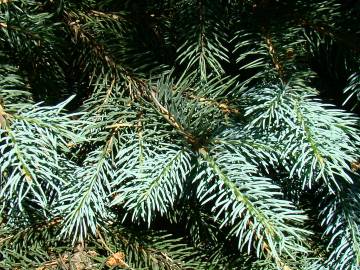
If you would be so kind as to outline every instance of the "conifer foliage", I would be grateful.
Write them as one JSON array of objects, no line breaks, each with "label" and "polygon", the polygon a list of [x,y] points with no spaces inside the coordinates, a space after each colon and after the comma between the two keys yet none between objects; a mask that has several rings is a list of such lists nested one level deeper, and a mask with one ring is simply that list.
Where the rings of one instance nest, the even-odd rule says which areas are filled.
[{"label": "conifer foliage", "polygon": [[360,270],[360,46],[360,5],[358,1],[252,0],[87,0],[77,1],[55,0],[0,0],[0,269],[148,269],[333,270]]}]

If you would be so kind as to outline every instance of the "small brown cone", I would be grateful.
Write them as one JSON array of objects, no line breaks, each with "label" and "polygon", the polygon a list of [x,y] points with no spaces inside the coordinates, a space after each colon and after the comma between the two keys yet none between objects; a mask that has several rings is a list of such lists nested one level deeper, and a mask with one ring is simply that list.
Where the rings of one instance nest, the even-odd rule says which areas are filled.
[{"label": "small brown cone", "polygon": [[122,252],[118,252],[113,254],[107,259],[106,264],[109,267],[115,267],[117,266],[121,268],[126,268],[130,267],[126,264],[125,259],[125,254]]}]

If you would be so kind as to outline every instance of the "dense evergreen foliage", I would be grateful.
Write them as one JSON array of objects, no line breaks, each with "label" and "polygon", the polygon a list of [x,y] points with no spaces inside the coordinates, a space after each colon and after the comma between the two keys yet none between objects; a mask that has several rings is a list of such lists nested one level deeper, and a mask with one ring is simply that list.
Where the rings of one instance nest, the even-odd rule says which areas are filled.
[{"label": "dense evergreen foliage", "polygon": [[348,270],[360,269],[360,104],[360,1],[320,0],[123,0],[0,0],[0,269],[99,269],[118,268],[135,269]]}]

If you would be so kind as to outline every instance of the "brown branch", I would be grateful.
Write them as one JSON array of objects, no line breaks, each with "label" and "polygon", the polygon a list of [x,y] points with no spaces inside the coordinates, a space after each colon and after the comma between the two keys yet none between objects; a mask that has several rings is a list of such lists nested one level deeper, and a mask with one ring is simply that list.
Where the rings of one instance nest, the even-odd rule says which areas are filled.
[{"label": "brown branch", "polygon": [[193,95],[195,94],[191,94],[189,95],[185,95],[189,98],[198,101],[207,105],[214,106],[221,110],[224,114],[231,114],[229,113],[235,114],[239,114],[240,112],[239,110],[235,108],[231,108],[228,102],[226,101],[221,102],[214,100],[206,98],[199,96]]},{"label": "brown branch", "polygon": [[7,126],[7,118],[8,114],[5,111],[1,104],[0,105],[0,128],[1,128],[5,129]]},{"label": "brown branch", "polygon": [[[64,12],[64,18],[66,23],[71,31],[75,35],[75,39],[79,38],[85,43],[89,44],[94,54],[97,56],[112,69],[120,71],[123,76],[125,80],[139,80],[129,70],[122,66],[118,64],[115,60],[106,50],[103,44],[98,43],[94,37],[81,26],[79,18],[75,16],[69,12]],[[101,14],[103,13],[97,12],[95,14]]]},{"label": "brown branch", "polygon": [[265,37],[265,41],[268,48],[268,50],[272,60],[272,62],[276,70],[279,75],[281,81],[284,81],[284,69],[283,65],[279,60],[278,56],[276,52],[275,47],[269,34],[266,34]]},{"label": "brown branch", "polygon": [[[118,77],[118,72],[120,73],[120,77],[125,80],[126,83],[129,90],[130,98],[136,99],[142,96],[142,92],[145,84],[143,80],[139,78],[128,69],[117,62],[112,56],[106,49],[104,44],[98,43],[95,37],[90,33],[84,29],[80,22],[79,16],[76,14],[72,14],[69,12],[64,12],[64,19],[70,30],[74,36],[75,41],[79,39],[85,44],[87,44],[94,55],[98,58],[105,64],[114,72],[114,78],[111,85],[113,85]],[[91,11],[99,16],[105,14],[100,12]]]},{"label": "brown branch", "polygon": [[36,224],[33,228],[37,230],[47,229],[48,228],[53,227],[61,223],[62,222],[62,218],[60,217],[55,217],[55,218],[49,221],[50,222],[39,223],[41,224]]},{"label": "brown branch", "polygon": [[156,96],[156,92],[154,90],[150,90],[150,98],[159,110],[165,119],[182,134],[191,145],[196,146],[198,145],[198,141],[196,137],[194,136],[184,128],[168,110],[159,102]]},{"label": "brown branch", "polygon": [[105,128],[108,128],[117,130],[121,128],[130,127],[140,128],[142,126],[138,123],[136,124],[126,123],[117,123],[110,125]]},{"label": "brown branch", "polygon": [[[198,140],[179,123],[176,119],[157,99],[155,90],[149,90],[148,87],[147,82],[138,78],[122,67],[120,67],[120,71],[127,83],[127,87],[130,93],[130,95],[134,100],[142,97],[152,102],[167,121],[181,133],[191,145],[196,146],[198,145]],[[65,20],[76,38],[80,38],[84,42],[89,44],[95,55],[96,55],[101,59],[111,68],[115,70],[119,69],[119,65],[115,61],[106,51],[102,44],[98,44],[94,38],[81,27],[79,19],[67,12],[65,12]],[[207,100],[200,97],[199,101],[218,106],[223,112],[230,113],[237,113],[238,111],[230,108],[227,103],[219,103],[215,101]],[[118,128],[134,126],[124,123],[118,123],[109,126],[109,128],[120,129]],[[105,98],[105,103],[109,96],[116,80],[113,80]],[[93,11],[91,12],[96,16],[109,16],[106,14],[101,12]]]},{"label": "brown branch", "polygon": [[359,161],[355,161],[351,163],[351,167],[352,171],[357,172],[355,171],[360,171],[360,159]]},{"label": "brown branch", "polygon": [[117,66],[114,60],[107,54],[103,45],[99,44],[95,41],[95,38],[85,31],[84,30],[80,24],[80,20],[71,15],[69,12],[64,12],[64,17],[66,22],[69,27],[69,28],[74,35],[76,40],[79,38],[84,42],[90,45],[91,48],[95,55],[96,55],[104,61],[109,67],[114,69]]},{"label": "brown branch", "polygon": [[115,84],[115,80],[116,82],[115,77],[112,81],[110,86],[106,94],[103,104],[107,103],[108,100],[111,95],[113,88]]},{"label": "brown branch", "polygon": [[116,14],[112,13],[107,13],[94,10],[91,10],[89,14],[95,17],[102,17],[115,20],[124,19],[124,18]]},{"label": "brown branch", "polygon": [[[195,136],[184,128],[170,112],[161,104],[157,98],[157,90],[153,88],[149,89],[142,91],[147,99],[151,101],[156,107],[166,120],[170,124],[179,131],[179,133],[183,135],[188,142],[193,146],[196,151],[201,151],[200,140]],[[190,99],[212,106],[215,106],[225,114],[231,114],[229,113],[238,114],[241,112],[235,108],[231,108],[226,101],[220,102],[191,94],[189,93],[184,93],[184,97]],[[176,87],[172,87],[170,91],[176,91]],[[146,86],[144,84],[144,89]]]}]

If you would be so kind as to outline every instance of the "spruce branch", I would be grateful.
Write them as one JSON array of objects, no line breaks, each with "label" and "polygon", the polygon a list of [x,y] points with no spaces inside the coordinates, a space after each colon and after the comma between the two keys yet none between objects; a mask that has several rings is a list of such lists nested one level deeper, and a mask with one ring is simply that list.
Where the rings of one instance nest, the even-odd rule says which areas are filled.
[{"label": "spruce branch", "polygon": [[327,227],[324,232],[324,236],[330,236],[330,241],[328,244],[328,248],[331,252],[327,262],[329,265],[335,269],[355,269],[360,263],[360,233],[358,215],[356,207],[359,201],[359,197],[357,193],[356,189],[350,189],[343,192],[340,192],[334,196],[331,196],[327,198],[328,205],[324,206],[320,214],[322,221],[322,225]]},{"label": "spruce branch", "polygon": [[185,42],[181,44],[178,50],[178,58],[179,64],[186,64],[186,71],[192,72],[195,70],[198,74],[200,81],[205,83],[213,74],[220,77],[224,73],[224,69],[220,61],[228,61],[227,50],[224,44],[224,32],[220,31],[223,27],[213,17],[217,13],[212,10],[213,6],[209,4],[206,0],[199,0],[194,3],[185,3],[185,7],[179,18],[183,19],[187,16],[194,20],[189,20],[188,28],[194,28],[193,24],[196,20],[195,29],[197,30],[190,39],[187,37]]},{"label": "spruce branch", "polygon": [[[153,216],[157,211],[161,216],[168,212],[173,206],[178,195],[182,190],[185,181],[191,167],[190,162],[190,154],[184,149],[162,143],[157,145],[162,149],[158,151],[152,147],[151,141],[147,142],[147,140],[141,136],[137,145],[127,145],[117,154],[116,159],[122,166],[116,173],[116,180],[112,184],[115,189],[114,194],[115,198],[110,205],[120,204],[130,211],[133,220],[145,220],[149,226],[153,220]],[[137,152],[132,151],[137,150]]]},{"label": "spruce branch", "polygon": [[[304,218],[300,213],[293,209],[288,211],[294,213],[288,216],[287,211],[281,213],[286,207],[293,208],[288,203],[274,198],[278,194],[275,187],[270,184],[264,179],[251,176],[248,172],[256,170],[237,152],[231,152],[233,156],[227,156],[231,153],[219,146],[210,153],[203,151],[201,152],[204,160],[204,166],[207,166],[206,171],[201,173],[196,177],[196,181],[200,181],[198,189],[198,197],[202,204],[209,203],[213,204],[213,210],[216,214],[215,219],[222,220],[222,226],[231,226],[231,235],[236,235],[239,239],[239,249],[243,249],[246,245],[249,253],[253,246],[258,257],[264,255],[272,257],[276,263],[284,269],[288,269],[286,263],[282,262],[281,253],[288,253],[291,257],[291,253],[296,250],[304,252],[303,248],[295,242],[301,241],[304,231],[289,227],[285,225],[286,219],[295,219],[291,222],[301,222]],[[264,197],[265,189],[269,192],[274,192],[269,200]],[[278,224],[280,215],[284,220],[280,223],[284,225]],[[231,163],[225,161],[230,158]],[[260,205],[268,205],[265,208]],[[264,189],[260,188],[261,185]]]},{"label": "spruce branch", "polygon": [[358,46],[357,45],[359,41],[355,36],[355,40],[349,39],[346,35],[339,33],[335,30],[327,27],[325,25],[321,24],[314,23],[306,20],[300,20],[300,25],[305,28],[309,28],[314,30],[318,33],[323,36],[327,36],[333,40],[335,40],[348,47],[353,51],[355,52],[359,52],[360,50]]},{"label": "spruce branch", "polygon": [[[257,101],[251,99],[253,104],[259,101],[259,104],[247,107],[247,111],[245,115],[252,115],[250,123],[250,127],[258,125],[264,129],[271,128],[276,128],[279,135],[279,139],[285,147],[282,157],[289,157],[293,162],[291,166],[290,175],[296,174],[303,179],[303,188],[307,186],[311,187],[312,182],[317,181],[321,178],[324,178],[330,189],[339,189],[341,185],[338,177],[349,183],[353,182],[349,175],[351,162],[356,159],[358,136],[356,133],[356,119],[351,116],[337,110],[321,105],[315,100],[312,99],[311,93],[311,89],[308,90],[310,94],[309,96],[303,92],[299,92],[302,87],[295,86],[292,88],[288,86],[283,86],[279,90],[274,92],[269,89],[264,90],[261,95],[255,94]],[[317,115],[322,115],[321,119]]]},{"label": "spruce branch", "polygon": [[83,167],[78,167],[75,172],[75,179],[83,179],[83,182],[71,182],[65,187],[64,194],[59,200],[58,211],[64,213],[63,226],[61,234],[65,236],[73,236],[73,244],[77,241],[83,242],[89,234],[88,229],[94,236],[101,223],[107,218],[108,212],[107,208],[109,197],[111,190],[109,182],[113,174],[114,170],[110,161],[114,140],[116,133],[110,135],[110,137],[104,146],[99,148],[89,154],[86,159]]},{"label": "spruce branch", "polygon": [[[359,29],[356,23],[359,13],[354,1],[321,0],[271,1],[266,0],[226,1],[221,0],[141,1],[86,0],[80,1],[0,0],[0,246],[0,268],[74,268],[74,260],[86,259],[88,268],[168,269],[313,270],[354,270],[359,268],[358,168],[360,148],[358,105],[358,50],[355,46]],[[336,93],[343,94],[341,101]]]},{"label": "spruce branch", "polygon": [[18,112],[7,116],[7,120],[9,123],[5,125],[5,129],[1,129],[0,148],[2,155],[1,174],[5,181],[2,183],[1,196],[9,200],[15,195],[14,191],[20,188],[21,192],[15,196],[15,203],[23,210],[22,202],[25,198],[34,196],[33,200],[37,201],[41,207],[46,208],[49,199],[47,189],[53,190],[60,194],[59,185],[66,183],[68,179],[56,174],[64,165],[64,161],[60,155],[60,151],[68,152],[67,144],[69,140],[77,142],[82,140],[81,135],[73,133],[72,121],[70,121],[70,115],[66,116],[61,112],[69,100],[53,107],[40,107],[37,105],[29,105]]},{"label": "spruce branch", "polygon": [[360,101],[360,73],[354,73],[349,77],[347,86],[344,90],[344,93],[347,94],[347,97],[343,103],[343,105],[348,104],[351,102],[353,104],[352,109],[353,110],[359,105]]}]

